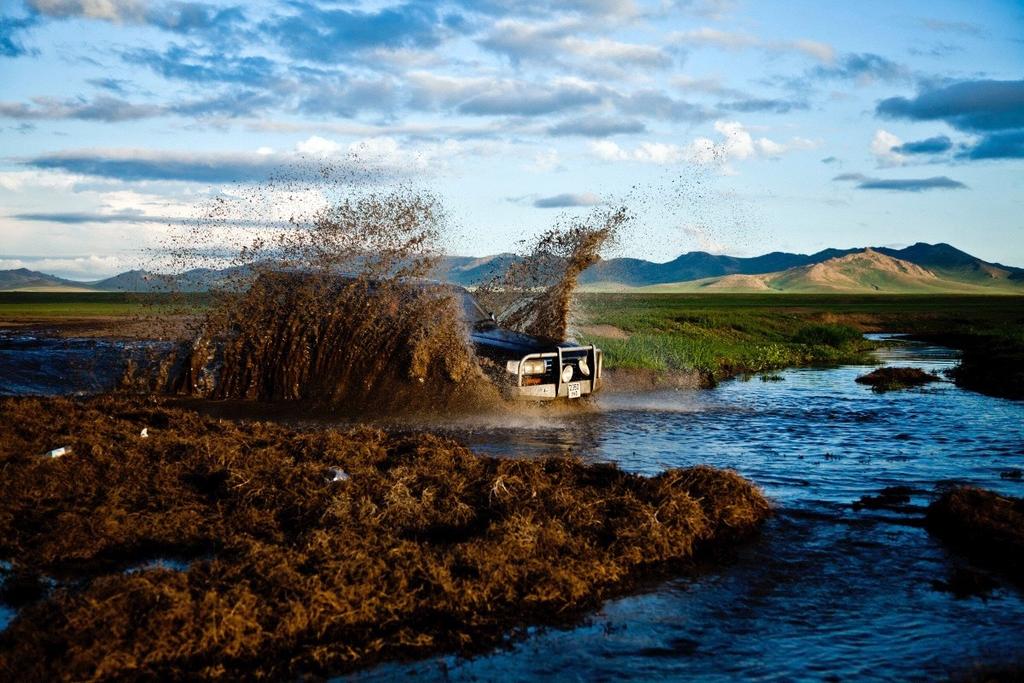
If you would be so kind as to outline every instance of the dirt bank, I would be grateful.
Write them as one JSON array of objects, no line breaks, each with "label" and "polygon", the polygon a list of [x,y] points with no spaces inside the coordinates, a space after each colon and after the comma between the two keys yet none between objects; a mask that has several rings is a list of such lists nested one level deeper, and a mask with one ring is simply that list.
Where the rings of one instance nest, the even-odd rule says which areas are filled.
[{"label": "dirt bank", "polygon": [[[754,531],[770,510],[758,489],[734,473],[699,466],[646,478],[571,459],[524,461],[478,457],[454,442],[427,434],[398,437],[376,430],[297,432],[272,423],[236,423],[211,419],[152,400],[140,402],[104,397],[88,401],[61,399],[7,399],[0,404],[0,558],[13,564],[8,582],[26,605],[0,639],[0,679],[35,680],[111,678],[174,679],[221,676],[235,678],[324,676],[360,668],[384,659],[421,656],[438,651],[472,652],[497,645],[529,625],[569,621],[646,574],[683,566],[696,553],[721,548]],[[58,446],[71,449],[58,459],[43,455]]]},{"label": "dirt bank", "polygon": [[1024,499],[1005,496],[983,489],[966,486],[949,490],[928,507],[927,520],[927,529],[954,548],[982,564],[1002,570],[1018,584],[1024,585]]},{"label": "dirt bank", "polygon": [[875,391],[883,392],[911,388],[942,381],[940,377],[917,368],[905,367],[882,367],[855,379],[857,383],[868,385]]},{"label": "dirt bank", "polygon": [[954,345],[962,350],[961,364],[950,374],[958,386],[990,395],[1019,400],[1024,400],[1024,336],[1020,332],[1018,326],[1016,334],[996,335],[979,335],[972,337],[960,337],[956,339]]}]

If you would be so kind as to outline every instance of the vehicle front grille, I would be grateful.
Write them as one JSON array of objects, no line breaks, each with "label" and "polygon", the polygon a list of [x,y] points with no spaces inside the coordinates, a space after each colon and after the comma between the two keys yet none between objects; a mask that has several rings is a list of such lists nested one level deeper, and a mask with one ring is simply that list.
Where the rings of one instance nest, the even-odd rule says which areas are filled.
[{"label": "vehicle front grille", "polygon": [[[573,375],[570,381],[577,381],[590,378],[582,373],[579,368],[579,363],[581,360],[585,361],[589,358],[587,351],[576,351],[572,352],[563,353],[562,358],[562,369],[569,365],[573,370]],[[594,371],[591,368],[591,373]]]}]

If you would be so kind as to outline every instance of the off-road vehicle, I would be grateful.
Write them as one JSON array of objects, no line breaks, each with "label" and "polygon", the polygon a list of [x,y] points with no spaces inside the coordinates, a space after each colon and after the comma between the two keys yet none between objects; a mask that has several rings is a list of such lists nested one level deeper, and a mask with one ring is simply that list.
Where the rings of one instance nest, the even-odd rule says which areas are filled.
[{"label": "off-road vehicle", "polygon": [[593,345],[580,345],[570,342],[543,338],[501,328],[497,323],[493,315],[484,310],[469,291],[462,287],[448,285],[462,304],[463,318],[478,356],[504,369],[504,376],[496,378],[511,397],[527,400],[575,399],[594,393],[601,387],[602,369],[602,351]]}]

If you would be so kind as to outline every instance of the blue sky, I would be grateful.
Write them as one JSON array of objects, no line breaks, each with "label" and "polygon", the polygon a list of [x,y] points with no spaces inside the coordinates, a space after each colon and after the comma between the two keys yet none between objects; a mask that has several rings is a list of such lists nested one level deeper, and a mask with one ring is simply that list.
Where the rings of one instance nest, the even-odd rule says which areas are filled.
[{"label": "blue sky", "polygon": [[325,161],[358,166],[439,194],[454,225],[447,246],[454,253],[482,255],[508,250],[559,218],[627,197],[638,218],[616,253],[662,261],[692,249],[749,256],[775,250],[811,252],[827,248],[946,241],[989,260],[1024,266],[1024,9],[1019,2],[748,2],[725,0],[572,0],[550,4],[517,0],[233,4],[135,0],[3,0],[0,29],[0,268],[27,266],[83,280],[145,264],[172,222],[190,217],[209,196],[238,194],[238,183],[257,182],[280,165]]}]

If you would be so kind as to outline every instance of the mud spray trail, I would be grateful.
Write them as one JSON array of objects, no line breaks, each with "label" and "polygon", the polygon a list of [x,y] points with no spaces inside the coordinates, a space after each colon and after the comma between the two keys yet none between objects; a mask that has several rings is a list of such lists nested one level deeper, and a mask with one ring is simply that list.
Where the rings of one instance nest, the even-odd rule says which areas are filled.
[{"label": "mud spray trail", "polygon": [[477,298],[490,310],[499,311],[498,320],[505,327],[536,336],[562,340],[568,336],[572,303],[580,274],[600,260],[602,252],[612,243],[624,225],[631,220],[631,214],[624,206],[612,209],[595,211],[585,218],[566,219],[544,232],[531,243],[527,242],[519,260],[514,261],[502,272],[496,273],[476,290]]},{"label": "mud spray trail", "polygon": [[[191,330],[191,338],[153,374],[149,367],[131,377],[131,384],[165,392],[209,398],[308,402],[353,413],[448,412],[499,406],[502,402],[498,386],[506,374],[475,357],[457,290],[429,279],[438,271],[447,223],[441,203],[432,195],[406,187],[385,191],[357,192],[326,168],[314,174],[280,174],[264,185],[245,189],[238,201],[214,200],[196,223],[177,235],[166,250],[180,271],[207,265],[210,239],[218,240],[219,265],[212,306]],[[495,273],[477,294],[505,327],[558,341],[567,336],[572,298],[581,272],[600,259],[600,253],[630,216],[622,207],[558,224],[539,236],[504,272]],[[290,213],[285,221],[273,200],[281,195],[320,198],[312,211]]]}]

